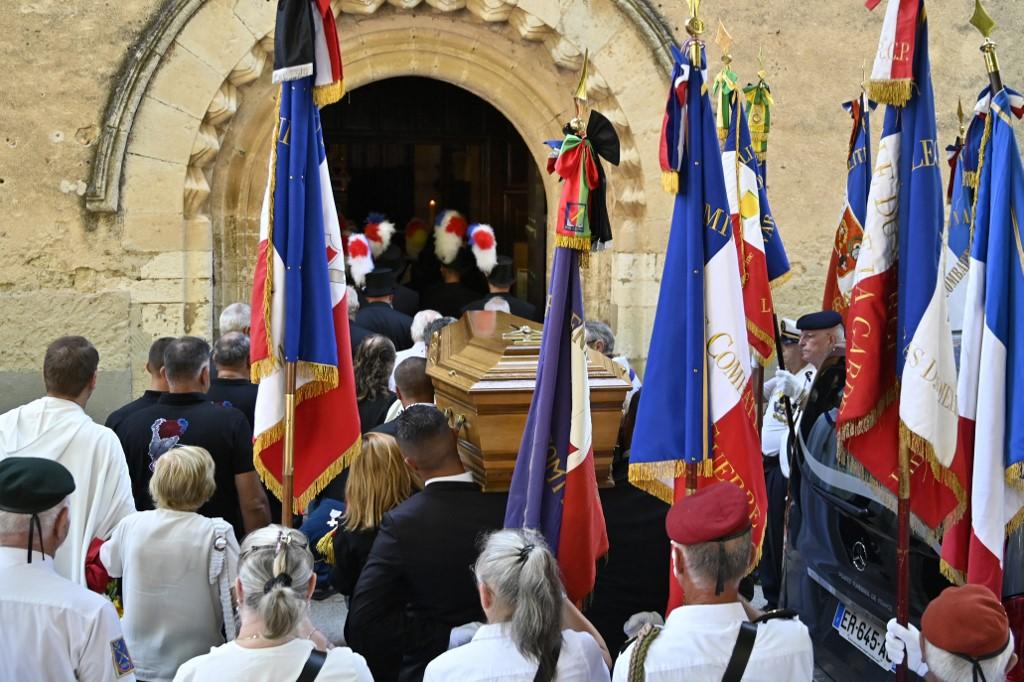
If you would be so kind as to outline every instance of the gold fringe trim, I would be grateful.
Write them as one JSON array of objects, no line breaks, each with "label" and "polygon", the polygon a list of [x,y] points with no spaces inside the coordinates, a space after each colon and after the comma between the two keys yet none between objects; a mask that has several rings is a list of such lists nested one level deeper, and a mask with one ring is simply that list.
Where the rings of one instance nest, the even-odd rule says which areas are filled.
[{"label": "gold fringe trim", "polygon": [[556,234],[555,241],[555,246],[558,247],[573,249],[582,252],[589,252],[591,248],[591,240],[590,236],[569,236],[560,234]]},{"label": "gold fringe trim", "polygon": [[335,528],[326,534],[317,542],[316,547],[317,551],[326,563],[333,565],[337,562],[334,552],[333,541],[338,528]]},{"label": "gold fringe trim", "polygon": [[[674,485],[667,485],[665,481],[677,479],[686,475],[686,462],[682,460],[663,460],[665,461],[634,463],[629,464],[628,478],[631,484],[647,493],[660,499],[667,504],[672,504],[674,500]],[[704,458],[697,465],[697,472],[698,478],[709,478],[713,476],[714,466],[712,459]]]},{"label": "gold fringe trim", "polygon": [[679,194],[679,174],[675,171],[662,171],[661,178],[661,184],[664,191],[671,194]]},{"label": "gold fringe trim", "polygon": [[969,189],[977,189],[979,180],[979,175],[978,171],[962,171],[962,185]]},{"label": "gold fringe trim", "polygon": [[[979,149],[978,165],[977,170],[974,176],[975,190],[983,168],[986,162],[986,155],[985,151],[992,133],[992,116],[987,116],[983,128],[983,134]],[[978,201],[980,193],[975,191],[972,199],[970,219],[970,223],[968,244],[965,253],[969,263],[969,257],[973,250]]]},{"label": "gold fringe trim", "polygon": [[1006,535],[1008,536],[1016,532],[1024,523],[1024,507],[1014,515],[1006,525]]},{"label": "gold fringe trim", "polygon": [[720,142],[724,143],[727,140],[729,132],[729,128],[718,128],[718,135]]},{"label": "gold fringe trim", "polygon": [[[276,365],[275,348],[270,327],[272,314],[273,264],[274,260],[271,252],[273,248],[274,204],[274,198],[276,187],[277,144],[280,131],[280,115],[275,117],[271,149],[271,160],[269,165],[268,218],[267,251],[265,255],[266,261],[266,273],[264,286],[263,317],[268,357],[257,362],[251,368],[251,382],[258,383],[263,378],[271,373]],[[277,92],[275,109],[279,112],[280,106],[281,88]]]},{"label": "gold fringe trim", "polygon": [[1005,478],[1005,482],[1011,487],[1018,490],[1024,491],[1024,462],[1018,462],[1006,468],[1004,476]]},{"label": "gold fringe trim", "polygon": [[956,569],[944,559],[940,559],[940,571],[944,577],[952,583],[958,585],[962,585],[966,583],[966,575],[962,572]]},{"label": "gold fringe trim", "polygon": [[322,108],[338,101],[345,95],[344,80],[342,79],[326,85],[313,86],[313,99],[318,108]]},{"label": "gold fringe trim", "polygon": [[793,275],[792,268],[769,282],[773,292],[774,292],[776,288],[784,285],[789,282]]},{"label": "gold fringe trim", "polygon": [[[301,494],[297,495],[293,492],[294,509],[303,510],[323,489],[358,457],[361,450],[361,436],[313,481]],[[261,434],[254,444],[254,465],[257,472],[264,484],[280,501],[283,497],[283,483],[272,475],[266,467],[260,455],[265,448],[283,438],[284,432],[283,420],[267,431]]]},{"label": "gold fringe trim", "polygon": [[934,478],[951,491],[956,499],[956,507],[940,524],[939,528],[944,528],[956,523],[963,517],[967,507],[967,496],[960,482],[949,468],[945,467],[939,462],[931,443],[909,428],[901,419],[899,425],[900,442],[906,445],[910,451],[924,456],[930,467]]},{"label": "gold fringe trim", "polygon": [[912,95],[913,83],[911,79],[888,79],[884,80],[872,80],[869,84],[869,98],[879,103],[901,107],[906,105]]},{"label": "gold fringe trim", "polygon": [[865,415],[839,427],[838,432],[839,449],[841,454],[846,454],[844,443],[849,438],[861,435],[874,427],[880,414],[891,405],[898,395],[898,386],[894,383],[884,394],[876,406]]},{"label": "gold fringe trim", "polygon": [[763,366],[767,366],[775,358],[776,352],[775,339],[769,335],[760,328],[755,325],[748,319],[746,324],[748,332],[771,349],[768,357],[763,357],[757,350],[752,348],[753,352],[759,363]]}]

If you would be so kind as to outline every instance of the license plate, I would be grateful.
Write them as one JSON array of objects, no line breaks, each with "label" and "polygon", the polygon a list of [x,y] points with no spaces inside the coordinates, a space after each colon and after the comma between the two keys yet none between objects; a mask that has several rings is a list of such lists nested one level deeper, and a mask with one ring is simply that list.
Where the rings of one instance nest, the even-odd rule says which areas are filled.
[{"label": "license plate", "polygon": [[842,638],[847,641],[882,668],[889,671],[895,671],[895,666],[889,658],[885,650],[885,625],[870,615],[847,607],[844,603],[839,602],[833,621],[833,626]]}]

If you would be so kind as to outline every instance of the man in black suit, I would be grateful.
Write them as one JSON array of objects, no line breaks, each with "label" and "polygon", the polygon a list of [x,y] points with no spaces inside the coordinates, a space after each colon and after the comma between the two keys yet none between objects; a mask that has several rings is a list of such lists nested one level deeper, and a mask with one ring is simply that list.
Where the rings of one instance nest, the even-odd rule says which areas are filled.
[{"label": "man in black suit", "polygon": [[515,280],[514,261],[510,258],[500,254],[497,258],[497,263],[487,278],[489,291],[489,296],[476,300],[465,306],[462,312],[473,310],[484,310],[487,302],[495,297],[507,302],[509,306],[509,312],[514,315],[542,323],[542,317],[538,315],[536,306],[511,294],[511,288]]},{"label": "man in black suit", "polygon": [[427,663],[448,649],[450,630],[465,623],[484,620],[474,579],[468,567],[475,561],[480,537],[502,527],[507,495],[482,493],[463,466],[457,451],[457,436],[442,413],[431,405],[412,405],[397,418],[397,441],[407,463],[423,477],[424,489],[385,515],[366,564],[355,587],[346,624],[346,642],[364,656],[377,682],[412,682],[421,680]]},{"label": "man in black suit", "polygon": [[361,305],[355,319],[356,325],[389,338],[395,346],[396,350],[405,350],[413,345],[411,334],[412,317],[392,308],[395,286],[394,271],[384,268],[378,268],[367,274],[363,292],[366,299],[366,305]]},{"label": "man in black suit", "polygon": [[[375,259],[375,268],[386,268],[393,271],[397,283],[393,295],[392,307],[396,310],[410,316],[414,316],[420,309],[420,296],[418,292],[400,283],[406,266],[404,254],[396,244],[392,243],[383,253]],[[360,300],[361,305],[366,303],[361,295]]]},{"label": "man in black suit", "polygon": [[480,296],[480,291],[472,288],[466,284],[470,274],[475,267],[475,261],[469,248],[462,246],[451,263],[441,263],[442,283],[435,285],[423,293],[420,300],[421,309],[429,309],[436,310],[444,316],[459,317],[466,306],[476,300]]},{"label": "man in black suit", "polygon": [[[394,374],[396,393],[404,409],[416,404],[425,404],[432,405],[434,401],[434,389],[431,380],[427,375],[426,370],[427,362],[425,358],[411,357],[404,360],[396,369]],[[396,437],[399,419],[395,418],[370,430],[371,432],[380,433]]]}]

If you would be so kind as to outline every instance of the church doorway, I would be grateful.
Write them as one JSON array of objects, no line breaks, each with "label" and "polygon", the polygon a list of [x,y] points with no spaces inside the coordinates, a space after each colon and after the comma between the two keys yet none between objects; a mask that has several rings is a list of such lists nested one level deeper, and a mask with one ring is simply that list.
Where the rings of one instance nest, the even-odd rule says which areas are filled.
[{"label": "church doorway", "polygon": [[517,276],[514,292],[543,310],[545,299],[546,235],[545,223],[547,212],[544,183],[528,144],[542,144],[541,140],[525,141],[502,113],[483,99],[450,83],[422,77],[398,77],[368,83],[320,113],[336,204],[344,220],[360,226],[370,213],[384,213],[400,231],[414,217],[428,222],[436,213],[450,208],[461,212],[469,221],[490,224],[496,233],[498,253],[514,258]]}]

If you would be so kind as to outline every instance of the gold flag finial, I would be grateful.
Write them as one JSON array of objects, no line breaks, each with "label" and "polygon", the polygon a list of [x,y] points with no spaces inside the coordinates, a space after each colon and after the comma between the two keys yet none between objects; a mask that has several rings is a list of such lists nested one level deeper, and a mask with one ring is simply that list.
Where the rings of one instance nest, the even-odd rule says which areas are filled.
[{"label": "gold flag finial", "polygon": [[701,66],[701,50],[700,37],[705,31],[705,24],[699,17],[700,4],[702,0],[687,0],[689,8],[690,17],[686,25],[686,30],[691,39],[690,46],[689,55],[691,63],[699,69]]},{"label": "gold flag finial", "polygon": [[992,32],[996,25],[994,21],[988,13],[980,0],[976,0],[974,12],[969,23],[975,27],[982,35],[986,39],[990,38]]},{"label": "gold flag finial", "polygon": [[862,79],[860,83],[862,94],[866,94],[868,87],[868,78],[866,70],[866,60],[862,60],[862,69],[861,67],[862,75]]},{"label": "gold flag finial", "polygon": [[719,20],[715,38],[715,42],[722,52],[722,61],[728,64],[732,61],[731,53],[731,48],[733,41],[732,37],[725,27],[723,22]]},{"label": "gold flag finial", "polygon": [[965,116],[962,104],[962,98],[958,98],[958,106],[957,113],[959,124],[959,138],[963,138],[965,134],[966,129],[965,124]]},{"label": "gold flag finial", "polygon": [[587,102],[587,83],[588,75],[589,49],[585,50],[582,70],[580,80],[573,94],[574,99],[581,102]]},{"label": "gold flag finial", "polygon": [[759,47],[757,58],[759,65],[759,70],[757,74],[760,80],[765,80],[767,76],[766,69],[765,69],[767,58],[767,54],[762,43]]}]

